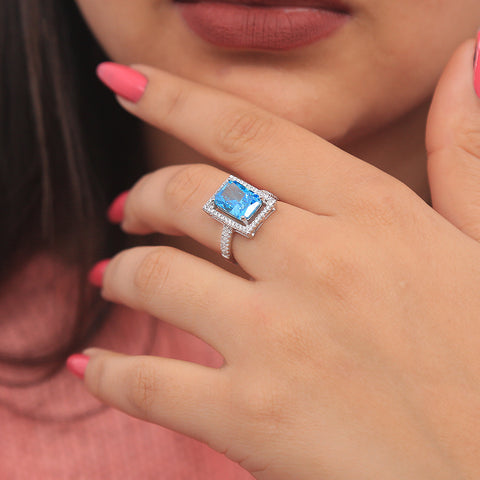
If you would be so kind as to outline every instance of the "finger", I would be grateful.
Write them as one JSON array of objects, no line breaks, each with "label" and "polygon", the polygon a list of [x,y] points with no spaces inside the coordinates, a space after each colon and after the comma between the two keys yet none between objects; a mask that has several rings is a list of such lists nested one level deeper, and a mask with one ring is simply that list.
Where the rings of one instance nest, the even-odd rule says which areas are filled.
[{"label": "finger", "polygon": [[98,349],[88,349],[83,353],[90,357],[85,373],[85,385],[90,392],[102,401],[130,415],[176,431],[210,444],[217,442],[222,436],[222,425],[220,421],[223,408],[223,371],[180,360],[147,356],[129,356]]},{"label": "finger", "polygon": [[437,211],[465,233],[478,241],[480,239],[480,99],[475,92],[473,78],[472,65],[475,43],[472,39],[463,43],[456,51],[445,70],[437,87],[428,119],[426,141],[428,153],[428,171],[432,197],[432,205]]},{"label": "finger", "polygon": [[[137,247],[120,252],[108,263],[103,278],[102,296],[107,299],[148,313],[195,335],[209,344],[226,358],[239,338],[241,317],[238,312],[243,312],[248,302],[252,286],[249,281],[232,274],[206,261],[170,247]],[[235,292],[226,296],[224,292]]]},{"label": "finger", "polygon": [[[207,157],[214,160],[258,188],[270,191],[285,202],[316,213],[332,215],[346,208],[359,190],[368,191],[364,177],[393,179],[373,166],[350,155],[303,128],[263,110],[246,101],[224,92],[183,79],[166,72],[144,65],[133,65],[134,69],[108,62],[100,65],[97,71],[100,78],[116,92],[132,99],[131,88],[141,82],[134,95],[135,103],[119,96],[118,100],[125,109],[158,128],[176,137]],[[146,80],[138,72],[149,78],[145,89]],[[139,88],[144,93],[139,100]]]},{"label": "finger", "polygon": [[[229,176],[213,167],[199,164],[200,165],[174,166],[163,168],[145,176],[130,190],[125,203],[122,227],[126,232],[138,234],[157,232],[168,234],[185,234],[214,250],[220,252],[220,241],[223,225],[202,211],[202,207]],[[232,242],[233,256],[246,272],[256,279],[266,279],[276,275],[279,269],[284,268],[285,256],[297,254],[299,241],[298,233],[306,229],[314,230],[319,222],[318,216],[279,201],[276,206],[278,211],[274,212],[259,229],[252,240],[235,233]]]}]

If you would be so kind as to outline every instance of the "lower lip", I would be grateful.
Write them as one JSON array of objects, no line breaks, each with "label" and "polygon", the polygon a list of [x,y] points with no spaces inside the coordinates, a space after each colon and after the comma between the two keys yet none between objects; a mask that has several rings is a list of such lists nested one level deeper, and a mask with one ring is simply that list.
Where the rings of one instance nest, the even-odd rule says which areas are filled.
[{"label": "lower lip", "polygon": [[202,39],[216,46],[228,48],[271,50],[277,51],[288,50],[308,45],[331,35],[338,29],[350,18],[350,14],[317,8],[281,7],[266,7],[250,6],[217,2],[199,2],[197,3],[177,3],[178,7],[182,17],[190,29]]}]

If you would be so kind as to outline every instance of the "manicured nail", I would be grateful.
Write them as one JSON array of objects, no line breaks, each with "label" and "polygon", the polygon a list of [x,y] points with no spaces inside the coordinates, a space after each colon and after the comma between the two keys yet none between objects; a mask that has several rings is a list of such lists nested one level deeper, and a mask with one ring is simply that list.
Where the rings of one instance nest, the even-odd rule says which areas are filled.
[{"label": "manicured nail", "polygon": [[106,259],[99,262],[93,266],[88,275],[88,279],[91,284],[97,287],[102,287],[103,283],[103,278],[106,268],[110,261],[110,259]]},{"label": "manicured nail", "polygon": [[144,75],[128,66],[112,62],[104,62],[97,65],[96,73],[100,80],[113,91],[122,97],[134,103],[138,102],[144,93],[148,80]]},{"label": "manicured nail", "polygon": [[129,191],[125,191],[116,197],[110,206],[107,213],[108,219],[113,223],[117,224],[122,222],[124,217],[124,210],[125,204]]},{"label": "manicured nail", "polygon": [[90,359],[89,357],[83,354],[73,354],[67,359],[66,364],[67,369],[72,373],[81,379],[84,379],[85,371],[88,363]]},{"label": "manicured nail", "polygon": [[479,29],[477,36],[477,40],[474,59],[474,83],[475,91],[478,97],[480,97],[480,31]]}]

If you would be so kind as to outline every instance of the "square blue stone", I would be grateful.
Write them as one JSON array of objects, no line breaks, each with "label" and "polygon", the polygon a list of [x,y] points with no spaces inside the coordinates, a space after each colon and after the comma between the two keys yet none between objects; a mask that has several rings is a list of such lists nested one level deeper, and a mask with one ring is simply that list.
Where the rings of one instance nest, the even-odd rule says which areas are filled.
[{"label": "square blue stone", "polygon": [[244,223],[246,223],[252,218],[262,205],[262,200],[258,195],[237,181],[229,180],[215,195],[215,205],[220,209],[232,217]]}]

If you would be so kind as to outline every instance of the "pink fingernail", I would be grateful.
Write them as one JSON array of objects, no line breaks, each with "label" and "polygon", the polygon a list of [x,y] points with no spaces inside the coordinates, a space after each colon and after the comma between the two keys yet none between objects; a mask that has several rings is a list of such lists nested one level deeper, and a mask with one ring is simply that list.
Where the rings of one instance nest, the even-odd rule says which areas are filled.
[{"label": "pink fingernail", "polygon": [[99,262],[93,266],[88,275],[88,279],[91,284],[97,287],[101,288],[103,284],[103,278],[106,268],[110,261],[110,259],[106,259]]},{"label": "pink fingernail", "polygon": [[144,93],[148,80],[144,75],[128,66],[112,62],[104,62],[97,65],[96,73],[100,80],[113,91],[122,97],[134,103],[138,102]]},{"label": "pink fingernail", "polygon": [[67,369],[72,373],[78,377],[83,380],[84,378],[86,368],[88,363],[90,359],[89,357],[83,354],[74,354],[67,358],[66,365]]},{"label": "pink fingernail", "polygon": [[480,31],[479,29],[477,36],[477,41],[474,60],[474,85],[475,91],[478,97],[480,97]]},{"label": "pink fingernail", "polygon": [[108,218],[111,222],[116,224],[122,222],[124,217],[124,209],[126,201],[129,191],[125,191],[116,197],[110,206],[107,213]]}]

